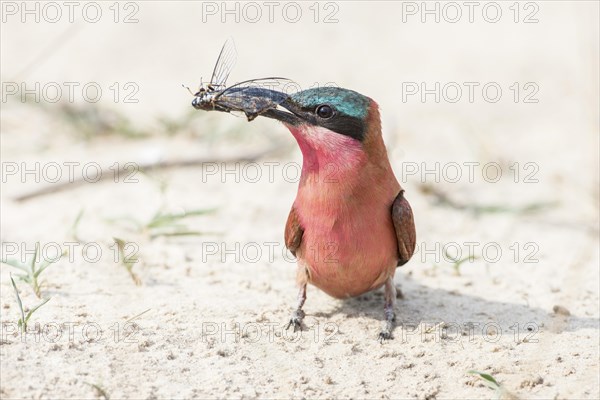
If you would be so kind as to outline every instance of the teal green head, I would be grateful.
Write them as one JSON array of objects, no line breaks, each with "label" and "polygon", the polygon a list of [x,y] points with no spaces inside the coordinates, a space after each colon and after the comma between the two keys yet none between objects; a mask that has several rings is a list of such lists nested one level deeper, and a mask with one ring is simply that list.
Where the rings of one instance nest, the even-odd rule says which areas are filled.
[{"label": "teal green head", "polygon": [[361,142],[365,139],[370,127],[370,123],[379,124],[379,117],[376,103],[368,97],[352,90],[336,87],[322,87],[305,90],[292,94],[279,105],[290,111],[270,110],[264,115],[281,121],[288,125],[294,126],[307,125],[319,126]]}]

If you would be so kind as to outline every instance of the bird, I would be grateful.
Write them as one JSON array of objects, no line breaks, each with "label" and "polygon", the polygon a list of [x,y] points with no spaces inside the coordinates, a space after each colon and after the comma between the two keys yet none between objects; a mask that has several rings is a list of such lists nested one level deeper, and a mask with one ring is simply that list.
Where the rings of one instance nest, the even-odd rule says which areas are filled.
[{"label": "bird", "polygon": [[415,251],[416,231],[412,209],[392,169],[382,135],[379,107],[374,100],[353,90],[337,87],[316,87],[289,95],[275,107],[264,110],[261,115],[282,122],[289,130],[299,146],[303,158],[299,186],[285,226],[285,245],[297,260],[297,279],[298,290],[297,302],[286,328],[301,329],[305,315],[303,309],[307,296],[307,285],[311,284],[334,298],[343,299],[357,296],[384,286],[384,323],[378,337],[381,342],[392,338],[396,317],[395,310],[396,292],[394,277],[397,268],[407,263]]}]

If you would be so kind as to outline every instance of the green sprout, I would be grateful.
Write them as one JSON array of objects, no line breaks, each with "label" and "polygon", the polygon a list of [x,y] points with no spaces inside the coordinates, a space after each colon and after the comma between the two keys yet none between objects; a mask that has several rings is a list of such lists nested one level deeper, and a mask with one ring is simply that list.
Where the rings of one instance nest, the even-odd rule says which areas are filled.
[{"label": "green sprout", "polygon": [[161,236],[193,236],[202,235],[202,232],[189,230],[186,225],[182,223],[185,218],[207,214],[213,212],[213,209],[198,209],[180,213],[164,213],[160,210],[152,217],[148,223],[143,226],[141,231],[149,235],[151,239]]},{"label": "green sprout", "polygon": [[43,260],[38,263],[39,253],[39,242],[37,242],[35,248],[34,256],[29,264],[20,262],[19,260],[11,259],[3,259],[1,262],[21,270],[23,274],[16,275],[19,279],[29,284],[38,298],[41,298],[41,287],[43,283],[39,279],[41,274],[52,264],[60,260],[61,257],[67,254],[66,249],[62,254],[56,258],[51,260]]},{"label": "green sprout", "polygon": [[475,370],[469,370],[468,373],[470,374],[479,376],[483,380],[483,384],[489,388],[495,391],[498,399],[502,399],[511,400],[518,399],[515,395],[510,392],[502,385],[491,375],[486,373]]},{"label": "green sprout", "polygon": [[82,242],[81,241],[78,234],[78,230],[80,222],[84,214],[84,209],[82,208],[77,215],[74,221],[69,230],[69,236],[71,237],[78,242]]},{"label": "green sprout", "polygon": [[113,238],[116,244],[118,249],[119,261],[126,269],[132,279],[137,286],[141,285],[141,280],[133,270],[133,266],[138,262],[138,260],[134,253],[127,255],[125,251],[125,247],[127,246],[128,242],[118,238]]},{"label": "green sprout", "polygon": [[11,282],[14,289],[21,316],[18,321],[18,326],[22,332],[26,331],[28,321],[37,310],[48,302],[50,298],[45,299],[39,304],[37,306],[30,310],[25,314],[22,301],[20,297],[18,289],[14,280],[11,273],[10,275]]},{"label": "green sprout", "polygon": [[57,116],[73,128],[73,131],[78,133],[85,139],[89,140],[100,136],[115,135],[130,139],[137,139],[149,136],[149,133],[136,128],[133,124],[126,116],[119,112],[105,107],[83,107],[65,103],[59,106],[58,110],[52,108],[53,115]]},{"label": "green sprout", "polygon": [[456,276],[461,276],[460,268],[462,264],[468,261],[471,262],[475,262],[473,261],[479,258],[479,257],[474,255],[465,257],[460,259],[456,259],[449,254],[447,249],[444,250],[445,254],[445,258],[449,260],[453,260],[453,264],[452,265]]},{"label": "green sprout", "polygon": [[423,194],[431,196],[437,205],[446,206],[458,210],[462,210],[470,212],[475,215],[491,213],[493,214],[498,213],[531,214],[547,210],[558,206],[558,202],[539,202],[516,206],[511,206],[504,204],[478,204],[462,202],[456,200],[452,198],[446,193],[440,189],[430,184],[422,184],[419,188]]},{"label": "green sprout", "polygon": [[188,236],[198,236],[206,233],[205,232],[190,230],[183,220],[189,217],[204,215],[214,212],[216,209],[200,209],[177,213],[167,213],[163,212],[161,207],[147,222],[140,222],[139,220],[128,217],[108,220],[112,222],[119,221],[129,221],[135,226],[135,230],[139,233],[150,237],[150,239],[155,239],[159,237]]}]

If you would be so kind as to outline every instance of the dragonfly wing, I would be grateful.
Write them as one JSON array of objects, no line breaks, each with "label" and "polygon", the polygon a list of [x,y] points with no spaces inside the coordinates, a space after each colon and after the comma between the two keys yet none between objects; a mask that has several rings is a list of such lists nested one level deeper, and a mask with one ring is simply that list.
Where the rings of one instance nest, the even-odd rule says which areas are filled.
[{"label": "dragonfly wing", "polygon": [[210,83],[219,87],[224,87],[228,77],[236,63],[237,57],[237,52],[232,38],[228,38],[222,48],[214,68]]},{"label": "dragonfly wing", "polygon": [[232,91],[237,91],[241,89],[252,88],[265,89],[274,91],[278,90],[279,92],[288,93],[297,88],[293,82],[290,79],[278,77],[268,77],[266,78],[251,79],[245,81],[239,82],[224,89],[216,96],[218,97],[224,95]]}]

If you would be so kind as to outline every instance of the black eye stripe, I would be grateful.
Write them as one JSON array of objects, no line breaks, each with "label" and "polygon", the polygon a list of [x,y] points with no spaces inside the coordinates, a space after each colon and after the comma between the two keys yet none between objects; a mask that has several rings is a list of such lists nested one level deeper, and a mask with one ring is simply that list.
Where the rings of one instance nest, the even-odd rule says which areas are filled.
[{"label": "black eye stripe", "polygon": [[320,121],[320,125],[340,134],[347,136],[360,141],[364,140],[365,132],[366,128],[364,122],[360,119],[341,114],[339,114],[334,118]]},{"label": "black eye stripe", "polygon": [[314,125],[318,125],[345,136],[347,136],[359,141],[363,141],[366,133],[366,127],[364,121],[361,119],[347,115],[335,110],[335,108],[331,107],[334,113],[332,117],[326,118],[319,117],[317,113],[317,109],[326,104],[320,104],[312,107],[302,107],[302,111],[305,113],[303,118],[308,122]]}]

